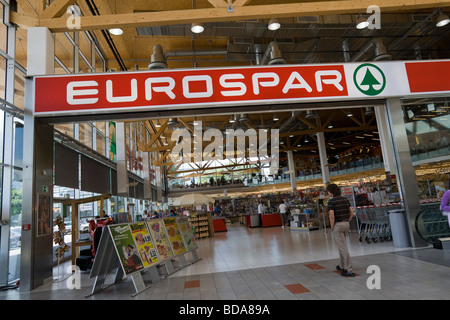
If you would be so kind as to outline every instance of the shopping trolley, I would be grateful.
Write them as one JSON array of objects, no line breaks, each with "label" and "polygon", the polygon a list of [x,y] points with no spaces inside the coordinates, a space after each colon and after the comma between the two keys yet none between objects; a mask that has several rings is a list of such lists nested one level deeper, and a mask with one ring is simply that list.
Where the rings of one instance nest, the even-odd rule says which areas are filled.
[{"label": "shopping trolley", "polygon": [[387,211],[401,208],[400,203],[394,203],[392,204],[387,204],[367,206],[357,207],[356,212],[358,227],[359,240],[361,243],[364,238],[368,244],[372,242],[374,243],[387,241],[392,241],[392,237],[389,218]]},{"label": "shopping trolley", "polygon": [[374,214],[372,210],[372,206],[364,206],[356,208],[356,213],[358,228],[359,241],[362,242],[364,236],[364,238],[367,243],[370,243],[373,237],[374,231],[376,226],[376,222],[374,219]]}]

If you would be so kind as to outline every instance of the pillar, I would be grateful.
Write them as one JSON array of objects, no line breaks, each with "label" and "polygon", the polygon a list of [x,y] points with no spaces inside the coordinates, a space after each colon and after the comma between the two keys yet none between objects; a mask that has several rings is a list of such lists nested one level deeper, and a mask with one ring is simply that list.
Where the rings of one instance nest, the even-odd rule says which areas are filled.
[{"label": "pillar", "polygon": [[127,166],[126,151],[126,143],[125,122],[116,122],[116,140],[117,178],[117,191],[118,195],[124,197],[128,197],[128,190],[129,185],[128,176]]},{"label": "pillar", "polygon": [[288,158],[288,169],[290,173],[290,177],[291,189],[292,191],[296,190],[297,185],[296,174],[294,159],[292,150],[290,150],[287,152]]},{"label": "pillar", "polygon": [[[52,279],[53,259],[53,193],[53,126],[43,122],[34,117],[34,79],[27,78],[25,82],[24,140],[23,163],[22,245],[21,250],[20,291],[27,292],[32,290]],[[34,53],[27,56],[27,71],[29,76],[54,74],[54,39],[52,34],[47,28],[41,27],[28,28],[28,52]],[[49,199],[48,209],[42,203]]]},{"label": "pillar", "polygon": [[324,184],[328,184],[330,181],[330,177],[327,156],[325,140],[323,132],[318,132],[317,134],[317,138],[319,153],[322,176],[322,179]]},{"label": "pillar", "polygon": [[[380,144],[382,152],[383,161],[387,178],[390,179],[390,174],[395,172],[395,167],[392,147],[391,142],[389,138],[389,134],[387,122],[386,117],[386,106],[378,106],[374,107],[376,118],[379,135],[380,140]],[[402,122],[403,124],[403,117]]]},{"label": "pillar", "polygon": [[393,160],[397,174],[397,180],[401,197],[406,214],[407,221],[410,240],[413,247],[424,247],[428,245],[420,236],[415,228],[415,220],[420,211],[420,204],[418,194],[418,190],[414,168],[412,162],[408,140],[403,117],[401,102],[399,98],[388,98],[386,102],[385,114],[389,141],[391,141]]}]

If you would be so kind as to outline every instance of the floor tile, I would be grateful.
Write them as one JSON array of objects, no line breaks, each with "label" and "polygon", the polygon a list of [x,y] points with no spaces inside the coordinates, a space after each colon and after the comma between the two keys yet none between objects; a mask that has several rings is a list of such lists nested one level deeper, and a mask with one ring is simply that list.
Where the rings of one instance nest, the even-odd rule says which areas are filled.
[{"label": "floor tile", "polygon": [[319,270],[324,269],[326,268],[318,264],[305,264],[306,267],[312,270]]},{"label": "floor tile", "polygon": [[196,288],[200,287],[200,281],[198,280],[193,280],[191,281],[186,281],[184,287],[185,289],[190,288]]},{"label": "floor tile", "polygon": [[309,290],[302,285],[298,283],[297,284],[293,284],[285,285],[286,289],[287,289],[293,294],[300,294],[310,292],[310,290]]}]

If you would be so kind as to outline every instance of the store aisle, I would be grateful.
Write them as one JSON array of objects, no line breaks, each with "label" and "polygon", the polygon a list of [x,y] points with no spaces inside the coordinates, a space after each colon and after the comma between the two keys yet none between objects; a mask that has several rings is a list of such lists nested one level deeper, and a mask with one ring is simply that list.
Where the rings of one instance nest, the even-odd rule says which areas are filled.
[{"label": "store aisle", "polygon": [[[228,226],[228,232],[218,233],[212,238],[200,240],[198,252],[201,260],[152,285],[149,289],[135,296],[133,284],[129,278],[94,295],[86,298],[92,290],[93,282],[88,272],[81,272],[81,289],[68,289],[66,280],[49,282],[30,293],[21,293],[17,290],[0,291],[0,300],[10,299],[33,300],[219,300],[244,300],[367,299],[450,299],[448,292],[450,285],[450,253],[432,248],[419,249],[403,248],[394,248],[391,242],[371,244],[359,243],[357,233],[349,234],[349,247],[357,276],[353,278],[346,278],[336,273],[335,267],[338,261],[338,255],[331,235],[320,230],[303,233],[277,227],[264,229],[258,228],[251,229],[236,224]],[[368,268],[373,265],[378,266],[380,271],[380,289],[369,289],[367,285],[369,278],[372,274]],[[112,283],[113,275],[109,275],[106,283]]]}]

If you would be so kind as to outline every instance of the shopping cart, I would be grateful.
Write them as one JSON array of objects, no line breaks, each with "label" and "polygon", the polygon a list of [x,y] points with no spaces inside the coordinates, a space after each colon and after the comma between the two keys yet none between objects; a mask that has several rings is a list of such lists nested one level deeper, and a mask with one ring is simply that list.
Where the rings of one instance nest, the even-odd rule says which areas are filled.
[{"label": "shopping cart", "polygon": [[388,212],[391,210],[401,209],[402,207],[400,203],[391,203],[389,204],[384,204],[375,206],[374,210],[375,214],[376,228],[376,233],[375,231],[376,236],[371,240],[376,243],[379,239],[381,242],[388,241],[392,241],[392,237]]},{"label": "shopping cart", "polygon": [[374,214],[371,206],[356,207],[356,213],[358,228],[359,241],[362,242],[364,236],[366,243],[370,243],[373,237],[376,226],[376,222],[374,218]]},{"label": "shopping cart", "polygon": [[392,237],[388,212],[389,210],[400,209],[401,205],[398,203],[393,203],[391,204],[387,204],[367,206],[357,207],[356,212],[358,227],[359,240],[361,243],[364,238],[367,243],[374,243],[388,241],[392,241]]}]

